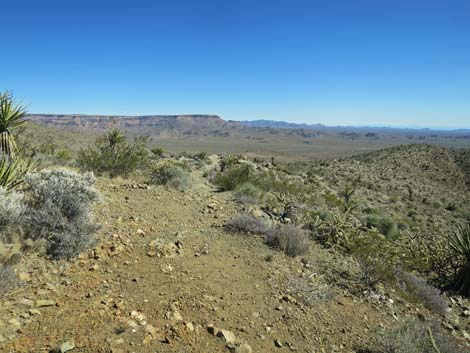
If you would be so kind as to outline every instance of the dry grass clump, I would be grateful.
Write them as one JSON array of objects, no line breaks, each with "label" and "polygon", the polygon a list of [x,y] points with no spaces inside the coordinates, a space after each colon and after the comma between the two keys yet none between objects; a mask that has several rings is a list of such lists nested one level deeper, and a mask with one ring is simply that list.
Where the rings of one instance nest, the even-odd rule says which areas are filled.
[{"label": "dry grass clump", "polygon": [[460,348],[452,337],[446,334],[437,322],[422,322],[413,320],[406,323],[401,327],[395,330],[385,333],[380,336],[376,345],[371,349],[362,352],[379,353],[464,353],[463,349]]},{"label": "dry grass clump", "polygon": [[224,228],[232,233],[251,234],[264,235],[267,244],[285,253],[290,256],[302,255],[308,251],[310,247],[310,242],[308,233],[304,230],[298,227],[291,225],[281,225],[274,227],[265,221],[259,219],[250,215],[245,214],[241,214],[225,223]]},{"label": "dry grass clump", "polygon": [[293,257],[304,254],[309,250],[310,246],[310,242],[308,233],[304,230],[298,227],[291,225],[282,225],[271,229],[266,235],[266,240],[267,244],[282,251],[288,255]]},{"label": "dry grass clump", "polygon": [[0,297],[6,293],[16,288],[22,284],[16,275],[12,267],[2,264],[0,264]]},{"label": "dry grass clump", "polygon": [[241,214],[226,222],[224,226],[226,230],[233,233],[252,234],[264,235],[264,234],[268,233],[271,227],[267,222],[259,219],[250,215],[245,214]]},{"label": "dry grass clump", "polygon": [[441,295],[439,290],[426,282],[424,279],[418,277],[411,273],[403,271],[399,271],[397,275],[398,280],[402,289],[407,293],[421,302],[426,307],[430,310],[442,315],[446,314],[448,307],[446,302]]}]

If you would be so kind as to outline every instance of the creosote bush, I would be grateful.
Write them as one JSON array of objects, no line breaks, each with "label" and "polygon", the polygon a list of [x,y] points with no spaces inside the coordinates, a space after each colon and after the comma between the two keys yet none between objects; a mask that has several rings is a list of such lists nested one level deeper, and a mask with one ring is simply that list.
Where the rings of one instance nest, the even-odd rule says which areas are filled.
[{"label": "creosote bush", "polygon": [[214,183],[219,189],[223,191],[234,190],[237,186],[250,181],[254,176],[254,171],[253,167],[247,164],[235,164],[227,167],[222,171],[218,172],[215,177]]},{"label": "creosote bush", "polygon": [[392,242],[380,234],[373,230],[368,231],[362,231],[356,234],[350,241],[349,250],[357,261],[360,271],[360,279],[366,286],[374,288],[379,283],[394,281],[394,269],[396,265],[397,255],[397,250]]},{"label": "creosote bush", "polygon": [[375,214],[369,214],[362,218],[363,223],[366,227],[370,228],[374,227],[378,229],[380,233],[390,239],[397,239],[399,236],[399,231],[395,223],[391,219],[387,217],[383,217]]},{"label": "creosote bush", "polygon": [[125,177],[139,169],[145,167],[148,161],[151,151],[146,147],[148,139],[144,137],[139,137],[135,139],[133,143],[129,143],[119,129],[108,131],[105,135],[98,138],[94,146],[80,150],[77,159],[77,164],[82,171],[92,171],[98,175],[108,174],[111,178],[119,176]]},{"label": "creosote bush", "polygon": [[47,253],[55,258],[71,258],[95,243],[94,234],[98,227],[93,221],[91,215],[91,208],[94,203],[100,200],[99,192],[94,188],[95,179],[92,174],[81,175],[75,172],[65,169],[57,169],[55,170],[44,170],[40,172],[28,175],[26,179],[25,202],[25,210],[22,223],[24,230],[31,239],[46,238],[48,243]]},{"label": "creosote bush", "polygon": [[298,227],[291,225],[281,225],[271,229],[266,235],[266,240],[267,244],[282,251],[288,255],[293,257],[304,254],[309,250],[310,246],[310,242],[308,234],[306,231]]},{"label": "creosote bush", "polygon": [[165,162],[156,164],[150,171],[150,183],[158,185],[164,185],[182,191],[189,189],[191,185],[191,176],[188,170],[185,169],[181,164]]},{"label": "creosote bush", "polygon": [[245,183],[238,185],[235,190],[234,193],[235,198],[238,202],[243,203],[257,203],[261,196],[262,192],[258,187],[249,182],[245,182]]}]

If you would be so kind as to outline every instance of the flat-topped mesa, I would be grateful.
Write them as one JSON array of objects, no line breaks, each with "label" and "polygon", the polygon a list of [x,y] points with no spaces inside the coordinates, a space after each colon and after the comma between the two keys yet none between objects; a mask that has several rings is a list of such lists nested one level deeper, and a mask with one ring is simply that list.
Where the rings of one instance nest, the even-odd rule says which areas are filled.
[{"label": "flat-topped mesa", "polygon": [[68,114],[66,115],[52,114],[32,114],[27,117],[32,121],[47,126],[78,128],[104,129],[115,128],[138,127],[175,127],[183,125],[193,125],[201,127],[221,127],[228,123],[216,115],[197,114],[185,115],[160,115],[138,116],[120,116],[114,115],[110,116],[96,115]]}]

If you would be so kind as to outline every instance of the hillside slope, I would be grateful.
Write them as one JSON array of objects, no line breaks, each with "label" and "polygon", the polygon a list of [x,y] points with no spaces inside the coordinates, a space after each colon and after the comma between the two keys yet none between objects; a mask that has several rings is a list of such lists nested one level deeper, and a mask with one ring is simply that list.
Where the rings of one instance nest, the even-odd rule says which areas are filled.
[{"label": "hillside slope", "polygon": [[[465,345],[465,334],[470,328],[470,318],[463,313],[470,303],[461,299],[451,302],[453,312],[445,318],[431,312],[418,302],[408,301],[393,288],[381,287],[376,290],[363,290],[357,261],[334,248],[326,248],[312,241],[310,253],[295,258],[289,257],[267,246],[261,237],[230,235],[223,227],[225,222],[241,212],[263,212],[253,206],[235,203],[231,192],[218,192],[201,175],[215,164],[219,158],[212,156],[213,163],[193,171],[193,188],[185,193],[119,179],[99,178],[98,186],[105,199],[95,212],[102,226],[99,245],[71,262],[61,261],[53,262],[33,256],[25,258],[18,267],[26,285],[0,300],[0,342],[3,352],[48,352],[64,343],[74,347],[77,352],[255,352],[358,352],[372,343],[380,330],[399,326],[411,318],[441,321]],[[392,215],[401,215],[408,207],[415,207],[422,220],[409,220],[426,226],[431,221],[444,228],[456,219],[456,213],[469,210],[468,195],[461,167],[456,163],[452,150],[418,145],[385,150],[359,157],[315,164],[309,174],[319,193],[311,195],[314,200],[326,190],[338,192],[352,179],[359,180],[362,186],[356,194],[364,205]],[[437,208],[421,201],[426,197],[446,200]],[[447,199],[457,203],[457,211],[445,210]],[[409,186],[414,190],[413,199],[409,200]],[[220,331],[225,338],[213,335]],[[275,168],[263,165],[259,168]]]}]

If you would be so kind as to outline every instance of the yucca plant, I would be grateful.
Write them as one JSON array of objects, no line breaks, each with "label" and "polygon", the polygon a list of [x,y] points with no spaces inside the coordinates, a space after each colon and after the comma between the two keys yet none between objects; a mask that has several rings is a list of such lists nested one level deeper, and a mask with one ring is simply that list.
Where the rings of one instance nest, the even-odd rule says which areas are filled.
[{"label": "yucca plant", "polygon": [[451,289],[455,290],[458,293],[465,296],[470,297],[470,222],[464,226],[459,226],[452,232],[449,240],[449,244],[451,248],[460,259],[461,257],[461,266],[456,275],[455,279],[451,285]]},{"label": "yucca plant", "polygon": [[1,186],[7,189],[11,189],[17,186],[23,182],[26,174],[33,172],[36,168],[36,164],[31,161],[18,158],[12,160],[5,156],[0,158],[0,186]]},{"label": "yucca plant", "polygon": [[124,142],[125,142],[125,138],[120,129],[112,129],[105,134],[104,139],[104,149],[115,150],[117,146],[118,146]]},{"label": "yucca plant", "polygon": [[14,155],[17,150],[17,147],[15,137],[12,133],[13,129],[21,126],[28,121],[25,119],[26,111],[25,107],[15,102],[11,93],[6,92],[4,93],[0,93],[0,154],[10,159]]}]

